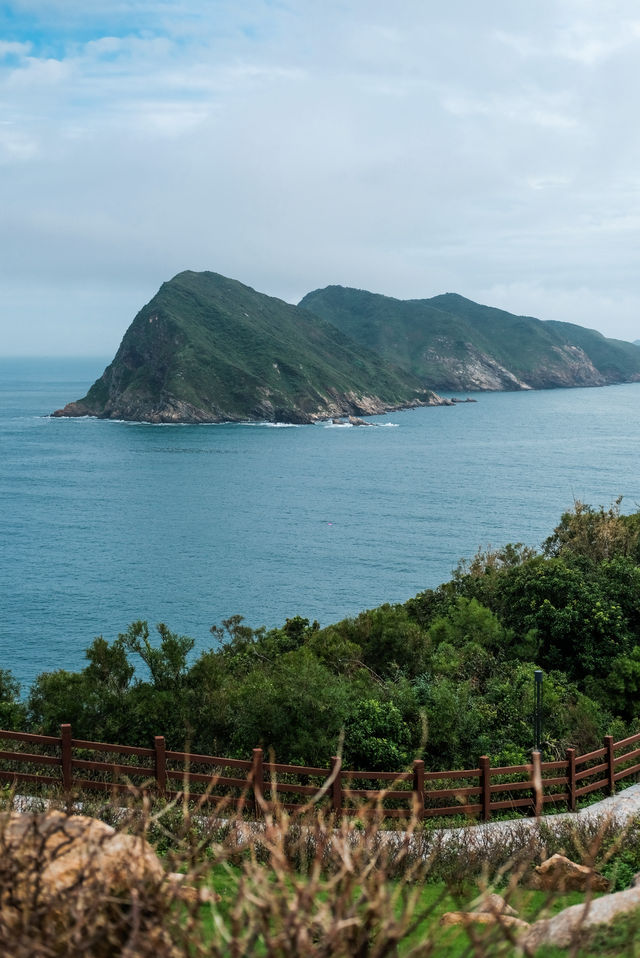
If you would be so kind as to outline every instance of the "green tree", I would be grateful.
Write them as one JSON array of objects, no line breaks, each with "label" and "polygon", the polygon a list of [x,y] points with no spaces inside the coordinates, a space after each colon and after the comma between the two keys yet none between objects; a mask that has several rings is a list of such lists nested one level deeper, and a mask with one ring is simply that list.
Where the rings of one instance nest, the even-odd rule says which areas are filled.
[{"label": "green tree", "polygon": [[10,670],[0,669],[0,728],[17,731],[24,730],[26,719],[26,707],[20,699],[20,685],[14,677]]},{"label": "green tree", "polygon": [[27,701],[28,722],[31,729],[41,734],[58,735],[60,724],[70,723],[76,735],[87,739],[98,733],[93,723],[94,711],[88,705],[88,690],[84,676],[80,673],[75,673],[64,670],[40,673],[31,686]]},{"label": "green tree", "polygon": [[435,648],[443,642],[456,647],[461,647],[468,643],[473,643],[487,650],[497,651],[503,649],[511,638],[494,613],[474,598],[458,597],[445,616],[439,617],[429,626],[428,635]]},{"label": "green tree", "polygon": [[618,656],[612,661],[603,684],[608,702],[614,711],[628,721],[640,715],[640,646],[634,646],[627,655]]},{"label": "green tree", "polygon": [[146,621],[138,620],[130,625],[127,632],[119,635],[119,641],[125,650],[138,655],[148,668],[154,688],[158,690],[177,690],[184,685],[188,669],[187,658],[194,645],[194,640],[185,636],[180,636],[167,628],[162,622],[155,626],[160,637],[160,646],[153,646],[149,637],[149,629]]},{"label": "green tree", "polygon": [[[360,662],[382,679],[391,674],[399,667],[409,675],[419,674],[427,665],[429,654],[429,641],[424,631],[409,615],[404,606],[385,604],[377,608],[360,613],[356,618],[345,620],[329,628],[331,632],[341,634],[344,640],[360,648]],[[324,633],[324,629],[318,636],[318,642]]]},{"label": "green tree", "polygon": [[359,770],[378,770],[395,771],[406,767],[413,757],[411,749],[411,732],[400,711],[392,701],[382,701],[375,699],[367,699],[357,703],[346,721],[344,740],[344,760],[348,767]]},{"label": "green tree", "polygon": [[605,669],[616,655],[624,654],[630,646],[630,632],[621,606],[603,590],[596,579],[577,568],[567,565],[562,558],[547,559],[536,557],[508,573],[503,581],[499,597],[502,621],[523,637],[534,628],[539,642],[539,661],[544,668],[561,670],[578,679]]},{"label": "green tree", "polygon": [[265,662],[255,666],[246,676],[237,679],[229,695],[228,706],[232,720],[231,743],[234,753],[245,756],[258,746],[274,752],[278,760],[311,765],[326,765],[337,746],[348,708],[349,688],[345,680],[331,672],[315,658],[309,649],[303,647],[279,657],[276,663]]}]

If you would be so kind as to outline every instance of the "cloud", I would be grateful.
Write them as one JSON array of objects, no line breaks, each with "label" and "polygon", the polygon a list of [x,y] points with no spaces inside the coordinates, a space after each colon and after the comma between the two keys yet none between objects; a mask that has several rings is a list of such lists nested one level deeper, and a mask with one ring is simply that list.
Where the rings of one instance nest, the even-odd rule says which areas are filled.
[{"label": "cloud", "polygon": [[[132,316],[123,304],[150,298],[162,281],[184,268],[212,268],[293,302],[313,287],[339,282],[400,296],[428,296],[449,289],[471,296],[499,293],[501,306],[525,313],[560,303],[566,319],[614,331],[627,327],[640,294],[633,252],[638,243],[638,166],[640,139],[629,110],[640,90],[635,14],[628,0],[614,0],[607,14],[589,0],[541,0],[537,8],[496,0],[489,8],[464,0],[437,10],[417,0],[369,0],[309,2],[169,0],[87,3],[21,0],[1,25],[5,40],[0,48],[0,202],[3,210],[0,273],[4,287],[21,290],[10,302],[27,350],[35,340],[61,353],[77,342],[103,344],[108,326],[115,347]],[[51,311],[41,311],[42,289],[50,292]],[[93,288],[100,310],[86,308]],[[609,307],[618,295],[626,305],[618,311]]]}]

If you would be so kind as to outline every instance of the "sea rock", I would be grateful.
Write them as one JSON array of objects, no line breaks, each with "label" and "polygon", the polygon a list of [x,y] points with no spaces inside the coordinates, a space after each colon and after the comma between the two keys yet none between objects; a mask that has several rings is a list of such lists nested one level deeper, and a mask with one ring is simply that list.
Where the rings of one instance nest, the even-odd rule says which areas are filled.
[{"label": "sea rock", "polygon": [[353,426],[373,426],[374,424],[368,422],[362,419],[352,415],[351,414],[348,418],[349,423]]},{"label": "sea rock", "polygon": [[605,877],[597,873],[591,868],[578,864],[559,854],[555,854],[537,867],[528,884],[530,888],[543,890],[564,891],[584,891],[588,890],[603,892],[609,891],[610,883]]},{"label": "sea rock", "polygon": [[536,921],[518,942],[527,955],[534,955],[542,945],[552,945],[563,948],[567,947],[576,941],[582,930],[598,925],[611,924],[617,916],[633,911],[640,908],[640,888],[636,887],[566,908],[552,918]]},{"label": "sea rock", "polygon": [[307,311],[261,293],[241,283],[212,272],[183,271],[165,284],[130,324],[113,360],[85,396],[53,412],[54,417],[94,416],[98,418],[154,423],[209,423],[261,421],[307,424],[333,417],[376,415],[399,409],[445,404],[420,377],[384,360],[379,354],[345,337],[337,328]]}]

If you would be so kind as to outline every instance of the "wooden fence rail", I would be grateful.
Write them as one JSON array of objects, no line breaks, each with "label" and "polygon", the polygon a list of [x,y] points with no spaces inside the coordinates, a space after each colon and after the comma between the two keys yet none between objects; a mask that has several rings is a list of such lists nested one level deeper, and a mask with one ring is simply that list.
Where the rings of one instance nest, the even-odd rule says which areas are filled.
[{"label": "wooden fence rail", "polygon": [[339,757],[332,758],[329,768],[300,766],[266,761],[262,749],[254,749],[250,760],[237,759],[167,750],[164,736],[155,736],[153,749],[74,739],[70,724],[60,726],[60,737],[0,730],[0,780],[19,788],[22,782],[59,787],[66,795],[80,790],[138,794],[151,791],[169,800],[190,799],[262,815],[275,801],[292,811],[301,810],[313,803],[339,814],[360,815],[364,803],[381,808],[385,817],[402,818],[414,814],[421,818],[462,815],[488,821],[495,811],[519,810],[541,815],[547,805],[563,804],[573,812],[578,799],[598,790],[614,794],[617,782],[640,774],[640,732],[616,743],[607,735],[602,747],[577,757],[573,748],[569,748],[563,761],[542,762],[540,752],[532,751],[531,762],[515,766],[491,767],[489,758],[481,755],[477,768],[446,771],[426,771],[423,760],[416,760],[410,772],[387,772],[344,769]]}]

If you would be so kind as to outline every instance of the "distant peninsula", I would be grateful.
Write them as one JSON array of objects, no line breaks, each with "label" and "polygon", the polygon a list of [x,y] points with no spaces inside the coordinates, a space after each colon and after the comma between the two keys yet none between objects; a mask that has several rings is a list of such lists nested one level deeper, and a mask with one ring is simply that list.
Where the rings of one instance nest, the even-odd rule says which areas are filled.
[{"label": "distant peninsula", "polygon": [[479,304],[453,293],[420,300],[400,300],[356,289],[331,286],[307,294],[297,306],[263,294],[239,282],[213,272],[183,271],[166,283],[132,321],[111,364],[84,397],[51,414],[57,417],[92,417],[156,423],[210,423],[248,421],[307,423],[325,419],[375,415],[398,409],[429,405],[452,405],[457,401],[440,397],[436,391],[514,390],[588,386],[640,381],[640,350],[636,344],[612,339],[577,325],[522,316]]},{"label": "distant peninsula", "polygon": [[85,416],[154,423],[216,423],[228,421],[261,421],[307,423],[334,417],[372,415],[402,408],[449,403],[427,387],[419,376],[399,368],[320,317],[215,273],[184,271],[165,284],[132,321],[113,360],[85,397],[54,412],[52,416],[77,417]]},{"label": "distant peninsula", "polygon": [[573,324],[515,315],[503,310],[481,305],[454,293],[449,293],[428,299],[400,300],[362,290],[337,286],[330,286],[307,294],[299,305],[330,322],[351,338],[377,351],[382,357],[410,371],[433,389],[446,391],[513,390],[606,385],[640,380],[640,350],[633,343],[606,338],[598,332]]}]

